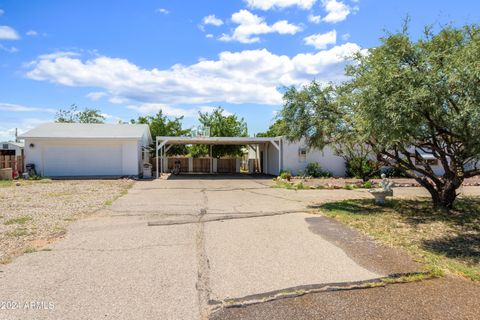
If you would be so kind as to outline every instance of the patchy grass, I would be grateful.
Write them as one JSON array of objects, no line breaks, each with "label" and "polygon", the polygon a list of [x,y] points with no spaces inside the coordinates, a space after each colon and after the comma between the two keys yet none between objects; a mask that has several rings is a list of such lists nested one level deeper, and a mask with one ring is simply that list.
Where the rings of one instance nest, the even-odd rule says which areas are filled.
[{"label": "patchy grass", "polygon": [[43,246],[65,235],[69,223],[90,214],[103,207],[105,201],[116,198],[125,194],[127,189],[133,185],[133,181],[125,179],[117,180],[62,180],[58,181],[49,179],[31,180],[21,180],[8,183],[11,187],[0,188],[0,210],[1,216],[0,225],[3,226],[0,231],[0,257],[1,263],[8,263],[15,257],[25,253],[33,252],[33,250],[41,251]]},{"label": "patchy grass", "polygon": [[47,196],[52,197],[57,197],[68,196],[72,195],[71,193],[63,192],[50,192],[52,193],[48,193]]},{"label": "patchy grass", "polygon": [[18,183],[21,185],[19,186],[29,185],[37,183],[52,183],[52,180],[47,178],[42,178],[44,179],[36,180],[26,180],[22,179],[18,180],[0,180],[0,188],[5,187],[11,187]]},{"label": "patchy grass", "polygon": [[0,258],[0,265],[5,264],[9,264],[12,260],[12,258],[8,256]]},{"label": "patchy grass", "polygon": [[0,180],[0,187],[9,187],[13,185],[14,185],[14,181],[12,180]]},{"label": "patchy grass", "polygon": [[112,205],[113,202],[119,198],[128,194],[128,191],[133,185],[134,184],[130,184],[123,189],[115,196],[111,199],[106,200],[104,203],[105,206],[109,206]]},{"label": "patchy grass", "polygon": [[303,182],[295,183],[291,183],[283,181],[276,181],[276,185],[272,187],[275,188],[283,188],[291,190],[304,190],[315,189],[311,187],[302,183]]},{"label": "patchy grass", "polygon": [[32,217],[28,216],[21,216],[23,217],[13,218],[8,220],[3,223],[6,225],[12,225],[14,224],[23,225],[32,220]]},{"label": "patchy grass", "polygon": [[433,210],[430,200],[390,200],[383,206],[376,206],[371,199],[355,200],[348,200],[324,204],[320,208],[321,214],[334,218],[359,230],[389,245],[402,247],[424,261],[429,275],[440,276],[446,273],[457,274],[475,281],[480,281],[480,198],[464,198],[457,200],[455,208],[449,212]]},{"label": "patchy grass", "polygon": [[22,252],[26,254],[37,252],[37,248],[33,247],[28,247]]},{"label": "patchy grass", "polygon": [[16,229],[9,231],[5,233],[7,237],[12,237],[16,238],[29,235],[32,234],[25,228],[16,228]]}]

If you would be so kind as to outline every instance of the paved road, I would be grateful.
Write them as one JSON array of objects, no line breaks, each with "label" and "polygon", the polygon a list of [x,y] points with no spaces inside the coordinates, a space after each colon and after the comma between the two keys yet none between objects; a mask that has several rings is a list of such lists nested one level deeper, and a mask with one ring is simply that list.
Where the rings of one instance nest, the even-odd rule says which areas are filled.
[{"label": "paved road", "polygon": [[[0,310],[0,319],[207,319],[212,311],[227,301],[245,302],[263,298],[283,292],[292,292],[314,285],[362,281],[386,275],[392,270],[377,268],[366,259],[354,254],[355,247],[341,246],[330,233],[348,235],[348,230],[338,224],[328,225],[329,221],[316,220],[317,227],[312,227],[311,215],[305,213],[309,207],[324,201],[345,198],[370,197],[365,192],[338,190],[295,191],[270,188],[271,181],[267,179],[196,179],[186,178],[137,182],[128,194],[94,217],[77,222],[72,225],[65,239],[50,246],[48,251],[41,251],[23,256],[0,269],[0,301],[12,301],[17,310]],[[36,310],[25,309],[24,302],[37,301]],[[48,303],[53,303],[53,310],[38,310],[39,306],[48,309]],[[356,239],[350,243],[361,243]]]}]

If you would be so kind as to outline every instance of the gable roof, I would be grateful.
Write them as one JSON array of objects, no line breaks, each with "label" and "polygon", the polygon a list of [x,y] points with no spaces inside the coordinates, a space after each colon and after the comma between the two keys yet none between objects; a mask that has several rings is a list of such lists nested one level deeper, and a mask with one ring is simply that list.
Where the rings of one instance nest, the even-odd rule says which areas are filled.
[{"label": "gable roof", "polygon": [[40,125],[35,128],[24,133],[19,136],[21,138],[25,138],[70,139],[140,139],[144,137],[150,140],[151,139],[148,125],[144,124],[96,124],[74,123],[46,123]]}]

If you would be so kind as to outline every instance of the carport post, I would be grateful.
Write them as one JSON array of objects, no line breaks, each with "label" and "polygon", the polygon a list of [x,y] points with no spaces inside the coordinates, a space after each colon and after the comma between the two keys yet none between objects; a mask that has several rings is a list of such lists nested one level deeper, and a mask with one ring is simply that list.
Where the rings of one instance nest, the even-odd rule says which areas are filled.
[{"label": "carport post", "polygon": [[213,165],[212,150],[212,145],[208,146],[210,147],[209,151],[210,159],[210,172],[212,175],[213,171]]},{"label": "carport post", "polygon": [[159,176],[159,167],[158,150],[158,137],[156,137],[156,177],[158,180]]},{"label": "carport post", "polygon": [[267,174],[268,174],[268,151],[269,143],[265,143],[264,146],[264,163],[265,161],[264,168],[264,173]]},{"label": "carport post", "polygon": [[[158,145],[159,140],[157,136],[156,141],[156,153],[157,175],[157,179],[159,176],[159,172],[162,172],[163,174],[163,165],[164,167],[163,160],[163,149],[166,144],[168,141],[169,140],[162,141],[159,146],[159,143]],[[159,165],[159,150],[160,151],[160,155],[161,161]]]}]

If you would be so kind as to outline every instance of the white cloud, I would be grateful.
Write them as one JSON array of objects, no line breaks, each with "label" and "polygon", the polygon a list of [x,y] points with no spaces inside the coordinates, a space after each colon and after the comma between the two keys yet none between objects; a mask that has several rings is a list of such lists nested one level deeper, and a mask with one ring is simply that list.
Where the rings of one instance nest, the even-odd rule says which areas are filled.
[{"label": "white cloud", "polygon": [[344,21],[351,12],[349,6],[345,4],[341,1],[333,0],[322,0],[322,5],[328,14],[322,19],[324,22],[333,23]]},{"label": "white cloud", "polygon": [[[199,108],[198,106],[198,111],[204,113],[211,113],[217,109],[219,107],[215,106],[200,106]],[[234,115],[234,113],[229,111],[225,109],[223,109],[223,115],[227,116]]]},{"label": "white cloud", "polygon": [[122,118],[117,116],[106,113],[101,113],[101,114],[105,119],[107,123],[121,123],[125,122]]},{"label": "white cloud", "polygon": [[214,37],[213,34],[206,34],[206,38],[213,38]]},{"label": "white cloud", "polygon": [[17,48],[12,46],[10,47],[2,46],[4,45],[0,44],[0,50],[5,51],[10,53],[14,53],[19,51],[18,50]]},{"label": "white cloud", "polygon": [[332,44],[336,44],[336,30],[331,30],[331,31],[321,34],[315,34],[305,37],[304,40],[305,44],[313,46],[318,49],[323,49],[327,48],[327,46]]},{"label": "white cloud", "polygon": [[55,113],[56,111],[55,109],[47,108],[33,107],[15,104],[0,102],[0,111],[13,112],[40,112]]},{"label": "white cloud", "polygon": [[26,32],[26,35],[29,36],[37,36],[38,34],[38,32],[34,30],[30,30]]},{"label": "white cloud", "polygon": [[206,25],[220,26],[223,25],[223,21],[212,14],[212,15],[205,16],[203,19],[203,24]]},{"label": "white cloud", "polygon": [[11,122],[8,123],[0,121],[0,141],[13,141],[15,137],[15,130],[18,129],[18,135],[22,134],[31,129],[43,123],[49,122],[53,121],[50,119],[28,118],[23,118],[14,124],[16,125],[13,127]]},{"label": "white cloud", "polygon": [[[178,64],[166,69],[143,69],[125,59],[113,58],[105,56],[95,56],[91,59],[83,60],[77,56],[60,53],[42,56],[30,63],[27,77],[73,87],[95,87],[107,93],[111,102],[140,106],[152,108],[151,104],[160,105],[231,103],[281,104],[283,95],[276,89],[280,86],[300,85],[315,78],[319,81],[334,81],[343,80],[345,60],[361,49],[357,44],[347,43],[333,48],[313,53],[298,54],[292,57],[274,54],[265,49],[234,52],[220,52],[218,59],[203,60],[191,65]],[[174,115],[176,110],[168,111]]]},{"label": "white cloud", "polygon": [[97,101],[103,97],[107,96],[109,95],[105,92],[91,92],[87,94],[86,97],[93,101]]},{"label": "white cloud", "polygon": [[193,117],[195,112],[191,109],[185,110],[186,109],[172,107],[168,105],[159,103],[145,103],[138,105],[131,105],[127,106],[127,108],[135,111],[142,115],[153,114],[157,113],[158,111],[162,110],[164,115],[175,117],[185,116],[186,117]]},{"label": "white cloud", "polygon": [[254,9],[269,10],[275,8],[281,9],[293,6],[296,6],[301,9],[311,9],[313,5],[317,0],[244,0],[250,8]]},{"label": "white cloud", "polygon": [[155,12],[163,14],[168,14],[171,12],[167,9],[163,8],[157,8],[155,11]]},{"label": "white cloud", "polygon": [[342,40],[344,41],[348,41],[350,39],[351,35],[348,33],[346,33],[342,35]]},{"label": "white cloud", "polygon": [[8,26],[0,26],[0,40],[16,40],[20,39],[20,37],[16,31],[12,28]]},{"label": "white cloud", "polygon": [[308,20],[309,22],[317,24],[321,22],[321,17],[320,15],[316,15],[316,16],[312,14],[309,14],[308,16]]},{"label": "white cloud", "polygon": [[[155,103],[144,103],[146,104],[135,105],[131,105],[127,106],[127,108],[135,111],[142,115],[155,114],[161,110],[164,115],[174,117],[196,118],[199,112],[206,112],[210,113],[214,111],[217,107],[211,106],[203,106],[192,108],[187,108],[173,107],[165,104]],[[227,116],[234,114],[228,110],[224,110],[223,114]]]},{"label": "white cloud", "polygon": [[242,9],[232,15],[232,22],[238,25],[231,35],[223,34],[219,39],[223,41],[237,41],[243,43],[252,43],[259,42],[260,38],[257,35],[272,33],[287,34],[294,34],[301,30],[301,27],[290,23],[285,20],[278,21],[272,25],[268,25],[264,20],[264,18],[251,13],[250,11]]}]

